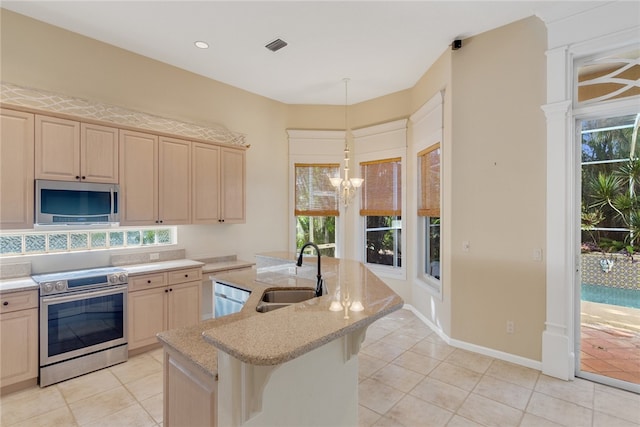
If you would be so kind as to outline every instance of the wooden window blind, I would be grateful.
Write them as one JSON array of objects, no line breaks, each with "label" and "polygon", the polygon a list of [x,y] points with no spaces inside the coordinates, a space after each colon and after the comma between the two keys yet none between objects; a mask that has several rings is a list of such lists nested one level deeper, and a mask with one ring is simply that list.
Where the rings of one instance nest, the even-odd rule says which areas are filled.
[{"label": "wooden window blind", "polygon": [[392,158],[388,159],[360,163],[361,169],[361,175],[364,179],[362,191],[362,203],[360,213],[361,216],[401,216],[401,158]]},{"label": "wooden window blind", "polygon": [[436,217],[440,217],[440,142],[418,153],[418,171],[419,175],[418,184],[418,216]]},{"label": "wooden window blind", "polygon": [[339,216],[338,201],[338,194],[335,188],[331,184],[329,177],[339,176],[339,164],[295,164],[295,203],[294,214],[297,216]]}]

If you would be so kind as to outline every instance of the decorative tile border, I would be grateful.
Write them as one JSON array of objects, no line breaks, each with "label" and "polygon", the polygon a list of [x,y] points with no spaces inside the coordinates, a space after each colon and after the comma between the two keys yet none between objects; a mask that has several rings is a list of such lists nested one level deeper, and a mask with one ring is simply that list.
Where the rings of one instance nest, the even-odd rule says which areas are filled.
[{"label": "decorative tile border", "polygon": [[[638,262],[638,255],[634,256],[634,262],[627,256],[616,254],[608,254],[605,256],[599,253],[581,254],[582,266],[582,284],[596,285],[622,289],[635,289],[640,290],[640,262]],[[611,269],[605,273],[600,261],[604,259],[612,261]]]},{"label": "decorative tile border", "polygon": [[57,113],[72,115],[81,118],[96,120],[190,138],[194,138],[214,142],[246,146],[245,135],[231,131],[220,125],[202,126],[135,111],[120,107],[54,93],[42,90],[23,87],[5,82],[0,82],[0,99],[3,103]]}]

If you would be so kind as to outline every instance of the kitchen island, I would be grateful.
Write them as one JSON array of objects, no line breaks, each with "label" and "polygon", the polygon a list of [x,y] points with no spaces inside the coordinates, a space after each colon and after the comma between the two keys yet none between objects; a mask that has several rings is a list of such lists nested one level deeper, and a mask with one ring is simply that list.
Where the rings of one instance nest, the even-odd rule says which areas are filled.
[{"label": "kitchen island", "polygon": [[274,288],[315,288],[316,257],[305,258],[304,266],[295,268],[296,255],[292,253],[270,253],[257,256],[257,269],[214,275],[215,279],[252,292],[241,312],[203,322],[196,326],[168,331],[157,335],[165,349],[164,419],[167,426],[184,424],[232,426],[251,425],[357,425],[358,352],[368,326],[376,320],[402,307],[403,300],[359,262],[322,257],[322,274],[328,291],[326,295],[265,313],[255,311],[265,291]]}]

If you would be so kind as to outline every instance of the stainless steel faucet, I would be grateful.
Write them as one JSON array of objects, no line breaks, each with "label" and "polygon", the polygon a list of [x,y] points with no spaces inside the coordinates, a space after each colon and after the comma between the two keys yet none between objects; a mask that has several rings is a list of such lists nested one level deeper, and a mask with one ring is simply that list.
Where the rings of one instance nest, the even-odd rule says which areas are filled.
[{"label": "stainless steel faucet", "polygon": [[323,281],[321,273],[321,258],[320,251],[318,247],[315,243],[311,242],[307,242],[302,246],[297,262],[296,266],[302,266],[303,260],[303,253],[305,249],[309,246],[311,246],[315,248],[317,256],[317,281],[315,293],[316,297],[322,296],[323,292]]}]

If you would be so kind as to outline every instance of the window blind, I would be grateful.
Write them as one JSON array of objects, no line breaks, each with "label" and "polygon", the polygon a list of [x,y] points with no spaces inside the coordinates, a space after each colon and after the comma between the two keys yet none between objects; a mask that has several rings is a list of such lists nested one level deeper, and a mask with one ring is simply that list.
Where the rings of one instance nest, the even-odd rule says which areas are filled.
[{"label": "window blind", "polygon": [[338,203],[338,195],[336,189],[331,184],[329,177],[339,176],[339,164],[295,164],[295,203],[294,214],[297,216],[339,216]]},{"label": "window blind", "polygon": [[361,175],[364,179],[362,191],[362,203],[360,213],[361,216],[401,216],[401,158],[387,159],[360,163],[361,169]]},{"label": "window blind", "polygon": [[438,143],[418,153],[418,170],[419,174],[418,185],[418,216],[440,217],[440,144]]}]

